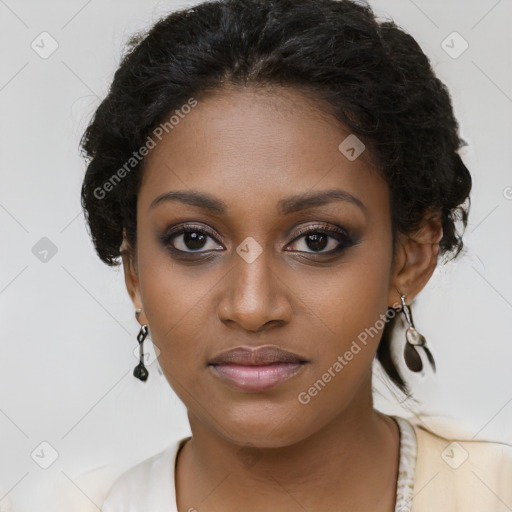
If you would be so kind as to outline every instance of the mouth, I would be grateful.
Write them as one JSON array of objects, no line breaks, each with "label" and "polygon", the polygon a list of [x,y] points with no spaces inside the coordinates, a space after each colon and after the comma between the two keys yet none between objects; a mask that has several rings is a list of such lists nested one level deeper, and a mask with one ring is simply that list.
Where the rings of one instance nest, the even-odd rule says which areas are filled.
[{"label": "mouth", "polygon": [[274,345],[267,345],[256,348],[246,347],[238,347],[220,354],[210,361],[208,365],[215,375],[236,389],[251,392],[261,392],[273,388],[298,374],[309,361],[298,355],[284,350]]}]

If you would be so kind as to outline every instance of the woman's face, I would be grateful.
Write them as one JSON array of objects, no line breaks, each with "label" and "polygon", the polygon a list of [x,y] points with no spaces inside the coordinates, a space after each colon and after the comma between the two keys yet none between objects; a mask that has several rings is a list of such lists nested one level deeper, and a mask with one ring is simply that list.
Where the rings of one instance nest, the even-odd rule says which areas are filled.
[{"label": "woman's face", "polygon": [[[339,146],[350,134],[334,119],[320,112],[312,101],[291,89],[275,89],[275,94],[246,90],[215,94],[195,105],[158,143],[147,158],[137,206],[137,271],[135,301],[144,311],[140,321],[149,325],[151,338],[160,351],[159,361],[166,378],[188,409],[191,426],[202,425],[226,439],[263,447],[290,445],[312,435],[343,414],[354,417],[371,409],[371,366],[380,338],[387,308],[395,303],[397,295],[392,283],[392,240],[388,186],[371,165],[368,150],[350,152],[350,138],[340,150]],[[266,389],[248,389],[223,379],[209,362],[221,352],[242,345],[252,347],[271,344],[291,352],[305,360],[292,376]],[[161,197],[179,191],[183,200]],[[190,233],[178,232],[184,226]]]}]

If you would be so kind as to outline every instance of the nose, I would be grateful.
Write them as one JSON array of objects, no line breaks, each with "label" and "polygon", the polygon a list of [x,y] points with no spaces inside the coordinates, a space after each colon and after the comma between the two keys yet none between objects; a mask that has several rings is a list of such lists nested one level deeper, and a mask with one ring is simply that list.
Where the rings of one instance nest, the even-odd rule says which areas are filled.
[{"label": "nose", "polygon": [[218,308],[218,315],[221,321],[227,325],[237,326],[246,331],[257,332],[289,323],[292,317],[292,307],[290,302],[291,292],[286,285],[276,270],[271,267],[270,262],[264,251],[256,260],[249,263],[237,255],[234,259],[234,265],[231,270],[226,276],[225,287]]}]

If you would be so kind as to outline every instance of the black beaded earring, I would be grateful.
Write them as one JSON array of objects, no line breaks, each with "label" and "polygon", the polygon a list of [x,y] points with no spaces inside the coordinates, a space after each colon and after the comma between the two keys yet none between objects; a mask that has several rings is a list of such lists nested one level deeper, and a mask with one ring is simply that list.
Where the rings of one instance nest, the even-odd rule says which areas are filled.
[{"label": "black beaded earring", "polygon": [[[137,339],[139,343],[139,347],[140,361],[138,365],[134,368],[133,375],[137,378],[144,382],[148,377],[148,371],[144,365],[143,343],[148,334],[148,325],[142,325],[138,334]],[[142,309],[137,309],[135,313],[137,320],[142,310]]]},{"label": "black beaded earring", "polygon": [[434,359],[430,351],[426,345],[426,338],[416,330],[414,324],[410,307],[405,301],[405,295],[401,295],[402,311],[409,325],[406,331],[406,343],[404,349],[404,359],[407,366],[412,372],[421,372],[423,368],[423,363],[419,351],[420,347],[423,349],[434,372],[436,371],[436,367]]}]

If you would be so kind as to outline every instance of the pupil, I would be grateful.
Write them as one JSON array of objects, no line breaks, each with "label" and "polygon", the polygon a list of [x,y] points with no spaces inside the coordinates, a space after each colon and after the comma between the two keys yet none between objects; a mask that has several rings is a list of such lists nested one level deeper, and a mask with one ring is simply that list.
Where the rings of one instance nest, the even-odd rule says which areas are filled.
[{"label": "pupil", "polygon": [[308,246],[311,250],[319,251],[325,248],[327,244],[327,236],[324,234],[311,234],[306,237],[306,242]]},{"label": "pupil", "polygon": [[199,234],[196,232],[185,232],[184,235],[184,242],[188,249],[194,250],[195,249],[201,249],[204,245],[206,238],[205,234]]}]

